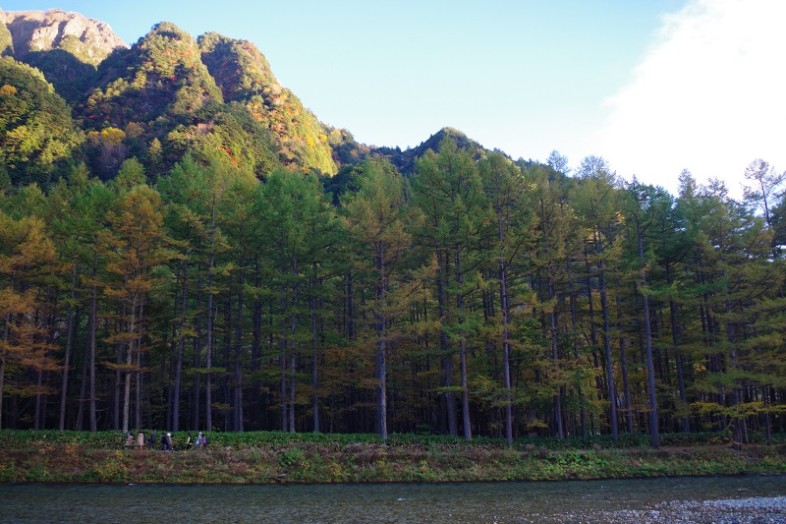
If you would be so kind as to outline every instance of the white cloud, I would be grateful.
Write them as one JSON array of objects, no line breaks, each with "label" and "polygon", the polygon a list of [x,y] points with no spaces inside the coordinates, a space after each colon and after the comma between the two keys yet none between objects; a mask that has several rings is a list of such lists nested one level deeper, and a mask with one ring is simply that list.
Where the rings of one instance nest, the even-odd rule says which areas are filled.
[{"label": "white cloud", "polygon": [[786,49],[786,3],[781,0],[692,0],[680,11],[665,16],[657,40],[640,62],[627,85],[607,101],[609,116],[605,125],[594,138],[593,148],[610,161],[619,174],[628,177],[635,174],[644,182],[662,185],[673,192],[677,192],[677,177],[683,168],[688,168],[701,183],[712,177],[725,180],[732,194],[739,197],[745,167],[756,158],[763,158],[780,170],[786,170],[786,71],[783,66]]}]

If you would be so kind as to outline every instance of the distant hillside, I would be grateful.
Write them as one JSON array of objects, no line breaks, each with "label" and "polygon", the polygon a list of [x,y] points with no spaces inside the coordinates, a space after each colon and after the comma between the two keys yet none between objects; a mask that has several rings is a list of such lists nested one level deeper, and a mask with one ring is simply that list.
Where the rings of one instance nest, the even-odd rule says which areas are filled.
[{"label": "distant hillside", "polygon": [[455,141],[459,149],[468,150],[475,160],[484,157],[489,151],[460,131],[446,126],[417,146],[402,151],[398,148],[387,148],[383,147],[374,149],[374,153],[379,156],[383,156],[389,159],[394,166],[403,174],[412,174],[415,169],[415,161],[422,156],[429,150],[438,152],[440,143],[446,138],[450,138]]}]

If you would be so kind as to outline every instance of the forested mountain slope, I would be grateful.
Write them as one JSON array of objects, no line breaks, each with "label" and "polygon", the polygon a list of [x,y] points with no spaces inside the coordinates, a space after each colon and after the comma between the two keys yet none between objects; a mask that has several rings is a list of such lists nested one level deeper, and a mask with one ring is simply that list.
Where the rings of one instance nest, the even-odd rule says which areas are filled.
[{"label": "forested mountain slope", "polygon": [[311,112],[304,108],[299,99],[289,90],[280,85],[271,71],[268,62],[252,43],[247,41],[233,40],[214,33],[208,33],[199,38],[202,59],[221,88],[226,100],[241,102],[246,106],[255,119],[263,123],[277,142],[283,165],[298,165],[304,170],[331,175],[337,171],[333,160],[326,129]]}]

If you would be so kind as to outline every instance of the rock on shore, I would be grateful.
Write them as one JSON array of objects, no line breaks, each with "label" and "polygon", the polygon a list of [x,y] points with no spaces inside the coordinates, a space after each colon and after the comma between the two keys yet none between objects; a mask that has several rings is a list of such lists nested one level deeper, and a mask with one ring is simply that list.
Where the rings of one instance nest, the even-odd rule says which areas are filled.
[{"label": "rock on shore", "polygon": [[551,522],[559,523],[652,524],[786,524],[786,497],[753,497],[749,498],[709,500],[705,501],[673,501],[661,503],[650,509],[583,512],[571,512],[552,516]]}]

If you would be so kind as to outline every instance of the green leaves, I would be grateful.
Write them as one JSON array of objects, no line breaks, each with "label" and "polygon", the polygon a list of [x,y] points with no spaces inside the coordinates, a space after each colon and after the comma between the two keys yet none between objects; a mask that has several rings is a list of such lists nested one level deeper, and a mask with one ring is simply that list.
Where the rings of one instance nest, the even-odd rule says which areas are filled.
[{"label": "green leaves", "polygon": [[5,165],[13,185],[23,185],[35,182],[47,186],[56,174],[58,165],[70,158],[75,149],[82,142],[82,136],[73,125],[70,109],[62,98],[55,93],[52,87],[38,70],[17,62],[10,57],[1,57],[0,62],[0,164]]}]

